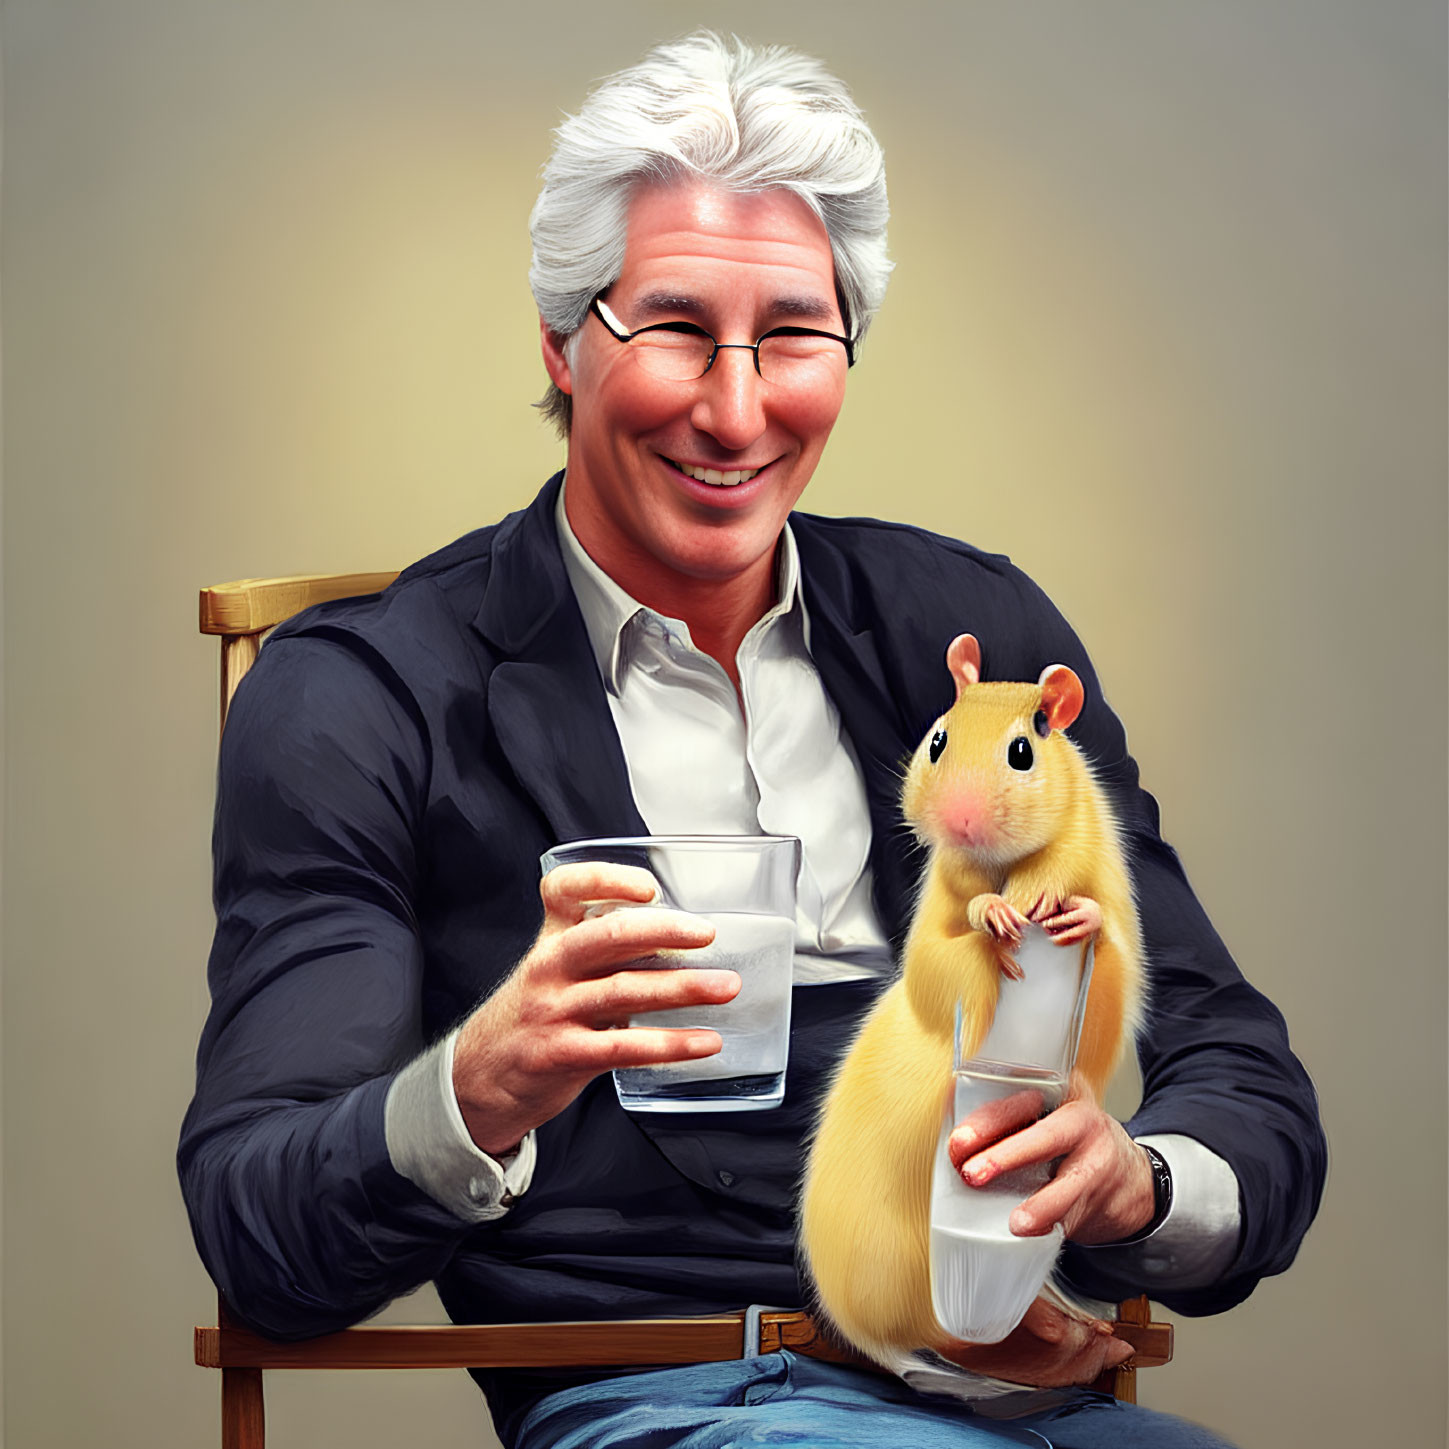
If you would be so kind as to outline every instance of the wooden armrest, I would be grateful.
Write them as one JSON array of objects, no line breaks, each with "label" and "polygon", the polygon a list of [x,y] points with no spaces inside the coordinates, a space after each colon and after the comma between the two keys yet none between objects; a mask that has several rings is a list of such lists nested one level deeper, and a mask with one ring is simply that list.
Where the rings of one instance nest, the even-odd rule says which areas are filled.
[{"label": "wooden armrest", "polygon": [[1114,1334],[1134,1346],[1134,1357],[1127,1362],[1130,1368],[1145,1368],[1162,1366],[1171,1361],[1174,1347],[1174,1330],[1172,1324],[1156,1323],[1151,1320],[1151,1303],[1144,1295],[1119,1304],[1118,1320],[1114,1325]]},{"label": "wooden armrest", "polygon": [[1115,1336],[1131,1344],[1134,1350],[1133,1358],[1128,1361],[1132,1368],[1160,1367],[1171,1361],[1173,1354],[1173,1325],[1162,1323],[1131,1324],[1118,1321],[1114,1326]]},{"label": "wooden armrest", "polygon": [[200,1365],[213,1368],[368,1369],[431,1367],[603,1367],[642,1364],[682,1364],[740,1357],[743,1344],[743,1313],[714,1317],[483,1325],[451,1325],[408,1327],[360,1327],[300,1342],[274,1342],[239,1326],[201,1327],[195,1330],[195,1360]]},{"label": "wooden armrest", "polygon": [[[818,1324],[808,1315],[800,1313],[765,1313],[761,1315],[760,1352],[771,1352],[785,1349],[820,1359],[869,1367],[873,1366],[848,1349],[822,1334]],[[1150,1308],[1145,1298],[1121,1305],[1114,1329],[1115,1336],[1131,1344],[1135,1352],[1127,1364],[1133,1369],[1162,1366],[1171,1360],[1173,1353],[1173,1325],[1150,1322]]]},{"label": "wooden armrest", "polygon": [[261,633],[306,608],[322,602],[380,592],[397,578],[397,571],[387,572],[294,576],[266,579],[246,579],[203,588],[199,600],[199,628],[203,634],[238,635]]}]

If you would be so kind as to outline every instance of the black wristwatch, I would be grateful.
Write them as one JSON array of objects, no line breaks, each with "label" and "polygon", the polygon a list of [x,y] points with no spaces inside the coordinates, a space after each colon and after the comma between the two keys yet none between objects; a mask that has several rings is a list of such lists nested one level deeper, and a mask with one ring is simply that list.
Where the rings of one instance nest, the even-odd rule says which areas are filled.
[{"label": "black wristwatch", "polygon": [[1153,1171],[1154,1187],[1154,1215],[1143,1236],[1149,1235],[1160,1227],[1168,1215],[1172,1202],[1172,1175],[1167,1163],[1153,1147],[1139,1142],[1148,1156]]},{"label": "black wristwatch", "polygon": [[1103,1245],[1113,1247],[1133,1245],[1151,1236],[1166,1220],[1172,1204],[1172,1177],[1167,1163],[1153,1147],[1139,1141],[1135,1143],[1147,1154],[1153,1176],[1154,1194],[1154,1212],[1151,1220],[1141,1231],[1126,1239]]}]

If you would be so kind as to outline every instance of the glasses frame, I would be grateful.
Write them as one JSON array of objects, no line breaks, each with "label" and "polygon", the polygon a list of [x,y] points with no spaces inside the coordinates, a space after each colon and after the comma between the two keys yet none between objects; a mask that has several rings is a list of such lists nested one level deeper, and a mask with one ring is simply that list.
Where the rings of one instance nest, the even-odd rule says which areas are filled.
[{"label": "glasses frame", "polygon": [[752,351],[755,372],[765,381],[760,367],[759,347],[772,337],[795,336],[819,337],[840,343],[844,347],[848,367],[853,367],[855,361],[854,344],[849,338],[817,329],[794,326],[784,326],[771,329],[762,335],[752,344],[719,342],[707,330],[695,323],[682,320],[651,324],[629,333],[599,294],[592,300],[589,311],[599,319],[611,336],[624,345],[645,333],[661,331],[698,335],[709,340],[713,348],[703,370],[695,379],[676,379],[681,382],[701,379],[709,373],[720,350],[729,348]]}]

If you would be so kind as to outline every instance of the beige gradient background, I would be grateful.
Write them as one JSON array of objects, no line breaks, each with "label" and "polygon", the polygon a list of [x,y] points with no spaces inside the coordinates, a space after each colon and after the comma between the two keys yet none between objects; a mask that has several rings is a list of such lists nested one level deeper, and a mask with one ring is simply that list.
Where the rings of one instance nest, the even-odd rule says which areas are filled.
[{"label": "beige gradient background", "polygon": [[[526,501],[562,456],[528,406],[541,391],[525,224],[551,127],[594,78],[702,21],[814,50],[850,81],[888,150],[897,274],[807,504],[825,513],[882,512],[1010,553],[1049,590],[1086,639],[1198,892],[1250,976],[1278,1002],[1320,1091],[1334,1158],[1326,1202],[1294,1268],[1226,1317],[1180,1324],[1178,1362],[1143,1378],[1144,1401],[1208,1421],[1250,1448],[1438,1442],[1445,1429],[1445,26],[1439,3],[1278,0],[893,4],[555,0],[523,17],[486,1],[7,0],[2,9],[5,695],[3,1395],[9,1449],[215,1444],[217,1378],[189,1365],[190,1331],[214,1302],[192,1249],[171,1163],[204,1010],[215,649],[193,632],[197,586],[248,574],[399,566]],[[483,1445],[483,1405],[462,1374],[272,1378],[271,1443],[285,1446]]]}]

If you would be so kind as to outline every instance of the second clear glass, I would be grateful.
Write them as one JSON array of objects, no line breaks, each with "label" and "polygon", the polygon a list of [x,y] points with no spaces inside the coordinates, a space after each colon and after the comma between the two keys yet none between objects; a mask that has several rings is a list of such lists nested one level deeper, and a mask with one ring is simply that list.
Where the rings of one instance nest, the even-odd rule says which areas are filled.
[{"label": "second clear glass", "polygon": [[1044,1162],[1006,1174],[982,1188],[968,1187],[950,1161],[946,1143],[955,1126],[979,1107],[1025,1090],[1041,1093],[1040,1116],[1052,1111],[1065,1099],[1091,976],[1092,943],[1065,947],[1052,942],[1041,928],[1032,924],[1014,954],[1025,975],[1021,982],[1003,978],[992,1026],[973,1057],[963,1060],[961,1011],[958,1004],[953,1078],[933,1165],[930,1220],[930,1253],[933,1307],[939,1323],[953,1337],[968,1342],[999,1342],[1017,1326],[1049,1275],[1063,1239],[1060,1225],[1042,1237],[1018,1237],[1009,1228],[1010,1213],[1050,1179],[1050,1166]]}]

